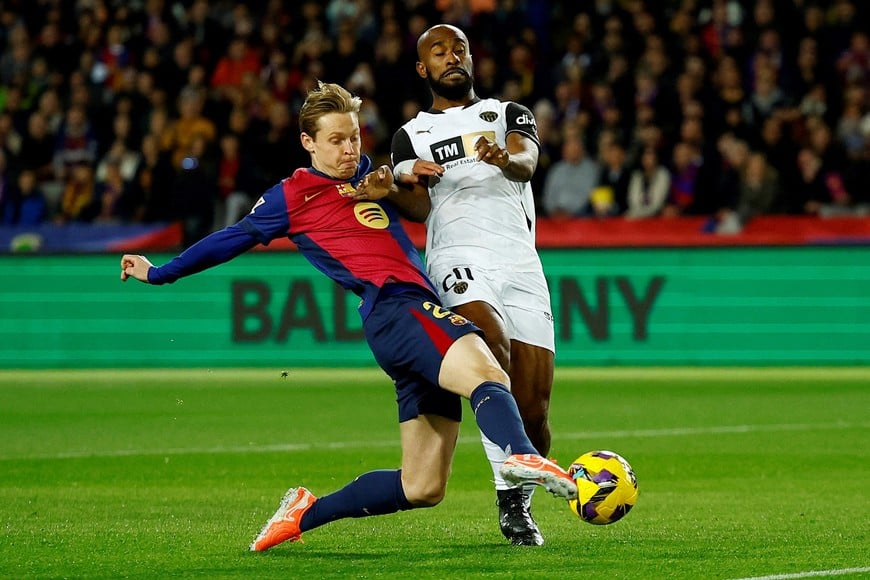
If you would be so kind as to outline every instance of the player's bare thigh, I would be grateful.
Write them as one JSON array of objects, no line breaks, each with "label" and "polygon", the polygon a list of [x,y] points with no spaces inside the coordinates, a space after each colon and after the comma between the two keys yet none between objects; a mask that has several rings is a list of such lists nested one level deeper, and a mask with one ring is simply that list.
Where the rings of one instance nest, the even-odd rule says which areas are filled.
[{"label": "player's bare thigh", "polygon": [[477,333],[464,335],[453,343],[449,348],[443,359],[439,374],[439,383],[442,388],[468,399],[475,388],[484,382],[495,382],[510,387],[510,381],[507,373],[503,370],[485,342]]},{"label": "player's bare thigh", "polygon": [[512,369],[511,373],[512,391],[521,413],[526,431],[536,448],[541,452],[546,454],[550,450],[551,436],[548,421],[549,409],[554,372],[554,352],[545,348],[512,340]]},{"label": "player's bare thigh", "polygon": [[459,305],[453,306],[452,311],[465,317],[477,326],[484,332],[485,340],[501,366],[505,371],[510,372],[511,356],[511,345],[504,319],[492,305],[484,301],[478,300]]},{"label": "player's bare thigh", "polygon": [[515,387],[517,383],[522,383],[524,394],[515,394],[517,398],[524,396],[548,400],[554,375],[554,354],[550,349],[514,340],[511,343],[511,358],[512,362],[511,377]]},{"label": "player's bare thigh", "polygon": [[402,451],[402,484],[406,497],[411,504],[417,507],[434,506],[443,499],[450,471],[460,426],[459,422],[436,415],[421,415],[413,419],[402,422],[400,428]]}]

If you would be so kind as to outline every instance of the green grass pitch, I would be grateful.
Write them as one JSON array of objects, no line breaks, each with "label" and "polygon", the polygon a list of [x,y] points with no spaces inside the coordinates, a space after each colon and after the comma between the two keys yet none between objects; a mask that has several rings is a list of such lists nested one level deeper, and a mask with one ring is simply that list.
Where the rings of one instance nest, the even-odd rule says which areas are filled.
[{"label": "green grass pitch", "polygon": [[373,370],[276,370],[0,372],[0,578],[86,577],[331,578],[792,578],[842,575],[850,578],[870,576],[870,369],[558,369],[552,404],[553,456],[564,465],[587,450],[608,448],[628,458],[637,473],[641,495],[628,517],[608,527],[581,523],[562,502],[540,490],[534,498],[534,513],[547,539],[543,548],[511,548],[499,534],[489,472],[468,407],[446,500],[437,508],[335,523],[307,533],[303,544],[283,544],[261,555],[248,552],[249,544],[289,486],[306,485],[317,495],[330,492],[364,471],[398,466],[399,449],[393,389],[383,373]]}]

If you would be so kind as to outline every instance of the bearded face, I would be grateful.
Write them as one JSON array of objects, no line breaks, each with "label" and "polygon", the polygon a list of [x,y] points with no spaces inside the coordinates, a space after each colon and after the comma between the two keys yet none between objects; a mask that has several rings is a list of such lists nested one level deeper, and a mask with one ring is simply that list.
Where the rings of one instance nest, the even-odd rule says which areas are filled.
[{"label": "bearded face", "polygon": [[467,39],[462,31],[450,25],[436,25],[424,33],[418,43],[418,55],[420,59],[417,63],[417,73],[426,79],[435,99],[456,103],[465,101],[473,96],[473,63]]},{"label": "bearded face", "polygon": [[433,93],[441,97],[450,101],[455,101],[460,100],[468,94],[473,87],[473,79],[463,68],[454,68],[447,71],[437,78],[432,73],[432,71],[427,69],[428,74],[427,81]]}]

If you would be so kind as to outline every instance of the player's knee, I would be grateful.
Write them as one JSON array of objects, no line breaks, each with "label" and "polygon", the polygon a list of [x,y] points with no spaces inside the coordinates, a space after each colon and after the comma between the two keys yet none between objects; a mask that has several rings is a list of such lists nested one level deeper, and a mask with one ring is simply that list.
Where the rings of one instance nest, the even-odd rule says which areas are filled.
[{"label": "player's knee", "polygon": [[510,380],[508,374],[497,364],[489,364],[484,366],[480,370],[480,382],[493,382],[498,383],[510,388]]},{"label": "player's knee", "polygon": [[437,505],[444,499],[446,491],[446,482],[442,482],[434,480],[426,481],[420,480],[407,483],[404,491],[407,501],[416,508],[432,507]]},{"label": "player's knee", "polygon": [[535,408],[530,410],[526,410],[525,414],[521,411],[524,425],[527,431],[536,433],[544,431],[549,429],[547,413],[539,408]]},{"label": "player's knee", "polygon": [[448,390],[467,398],[474,389],[483,382],[493,382],[502,384],[509,388],[511,379],[498,362],[485,342],[477,334],[468,334],[456,341],[449,349],[442,363],[439,378],[439,384]]},{"label": "player's knee", "polygon": [[510,379],[508,374],[509,362],[509,348],[503,351],[504,359],[500,358],[498,352],[488,345],[481,352],[481,360],[478,368],[483,380],[494,382],[510,386]]}]

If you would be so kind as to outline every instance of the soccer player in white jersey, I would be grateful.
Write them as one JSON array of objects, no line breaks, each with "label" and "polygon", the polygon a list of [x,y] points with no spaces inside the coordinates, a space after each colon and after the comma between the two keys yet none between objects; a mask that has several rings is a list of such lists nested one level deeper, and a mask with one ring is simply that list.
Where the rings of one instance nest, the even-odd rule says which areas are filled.
[{"label": "soccer player in white jersey", "polygon": [[[476,97],[473,86],[473,66],[468,39],[459,28],[439,24],[424,32],[418,40],[417,73],[428,82],[433,99],[432,107],[406,123],[393,135],[392,156],[395,177],[404,187],[394,200],[410,219],[427,223],[426,261],[428,273],[446,306],[471,320],[485,332],[486,342],[506,371],[528,435],[538,451],[546,456],[551,446],[548,413],[554,366],[554,333],[549,292],[535,244],[535,213],[530,180],[538,162],[539,145],[533,113],[520,104]],[[492,465],[498,500],[500,530],[515,545],[542,545],[543,537],[529,510],[531,489],[511,488],[497,473],[508,452],[483,437],[484,448]]]}]

